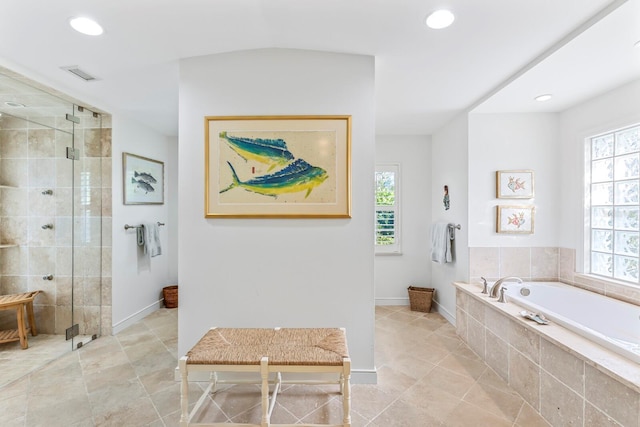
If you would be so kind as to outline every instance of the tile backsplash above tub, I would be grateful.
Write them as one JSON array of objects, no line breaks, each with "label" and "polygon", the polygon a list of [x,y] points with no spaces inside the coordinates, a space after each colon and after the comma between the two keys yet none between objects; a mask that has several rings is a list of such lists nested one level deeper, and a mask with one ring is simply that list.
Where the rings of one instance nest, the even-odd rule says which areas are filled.
[{"label": "tile backsplash above tub", "polygon": [[640,287],[575,272],[576,249],[550,247],[471,247],[469,255],[470,282],[475,283],[481,282],[481,276],[490,281],[494,281],[501,277],[516,276],[529,281],[558,281],[605,295],[634,304],[640,305]]}]

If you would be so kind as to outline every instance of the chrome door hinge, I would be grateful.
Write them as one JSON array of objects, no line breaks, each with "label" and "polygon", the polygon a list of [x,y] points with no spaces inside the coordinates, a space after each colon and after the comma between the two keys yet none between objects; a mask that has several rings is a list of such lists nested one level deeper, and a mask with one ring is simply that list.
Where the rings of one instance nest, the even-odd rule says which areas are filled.
[{"label": "chrome door hinge", "polygon": [[72,147],[66,147],[66,155],[67,159],[75,160],[79,160],[80,156],[80,150]]},{"label": "chrome door hinge", "polygon": [[77,117],[71,114],[66,114],[66,120],[70,121],[76,124],[80,124],[80,118]]},{"label": "chrome door hinge", "polygon": [[78,335],[79,335],[79,324],[75,324],[65,330],[66,334],[66,340],[72,339],[74,337]]}]

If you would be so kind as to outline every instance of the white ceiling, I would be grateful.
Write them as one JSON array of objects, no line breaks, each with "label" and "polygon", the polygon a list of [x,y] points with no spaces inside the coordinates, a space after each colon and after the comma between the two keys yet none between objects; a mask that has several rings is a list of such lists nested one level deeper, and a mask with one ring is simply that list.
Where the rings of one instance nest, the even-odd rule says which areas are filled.
[{"label": "white ceiling", "polygon": [[[177,135],[179,59],[188,57],[258,48],[293,48],[370,55],[376,58],[376,134],[431,134],[464,109],[476,105],[537,58],[544,56],[589,26],[594,25],[479,108],[478,111],[525,111],[532,97],[540,92],[552,92],[557,96],[543,108],[557,110],[640,76],[640,49],[627,49],[640,39],[640,0],[571,0],[181,0],[137,0],[117,1],[91,0],[2,0],[0,19],[0,64],[50,85],[108,112],[128,115],[168,135]],[[98,38],[81,35],[68,26],[69,17],[89,16],[100,22],[107,32]],[[446,6],[456,14],[456,22],[445,30],[430,30],[423,21],[432,10]],[[59,68],[75,64],[101,80],[87,83]],[[600,23],[593,23],[622,3],[621,10],[613,12]]]}]

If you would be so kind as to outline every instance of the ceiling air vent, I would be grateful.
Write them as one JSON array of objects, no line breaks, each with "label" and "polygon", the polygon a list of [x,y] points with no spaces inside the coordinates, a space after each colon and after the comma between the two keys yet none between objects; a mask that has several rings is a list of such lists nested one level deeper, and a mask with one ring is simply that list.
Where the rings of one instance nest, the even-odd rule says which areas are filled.
[{"label": "ceiling air vent", "polygon": [[65,70],[71,73],[77,77],[82,79],[83,80],[88,82],[92,81],[99,80],[97,77],[93,76],[85,71],[84,71],[77,66],[69,66],[65,67],[61,67],[61,69]]}]

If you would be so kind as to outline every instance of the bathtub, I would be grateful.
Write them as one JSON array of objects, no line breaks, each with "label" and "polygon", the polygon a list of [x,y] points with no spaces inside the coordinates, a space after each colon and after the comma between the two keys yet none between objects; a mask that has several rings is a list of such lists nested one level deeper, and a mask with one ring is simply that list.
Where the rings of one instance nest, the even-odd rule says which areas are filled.
[{"label": "bathtub", "polygon": [[508,302],[512,302],[533,312],[544,314],[548,319],[633,361],[640,364],[640,307],[591,292],[557,282],[525,282],[521,284],[510,282],[503,283],[507,289],[505,293]]}]

